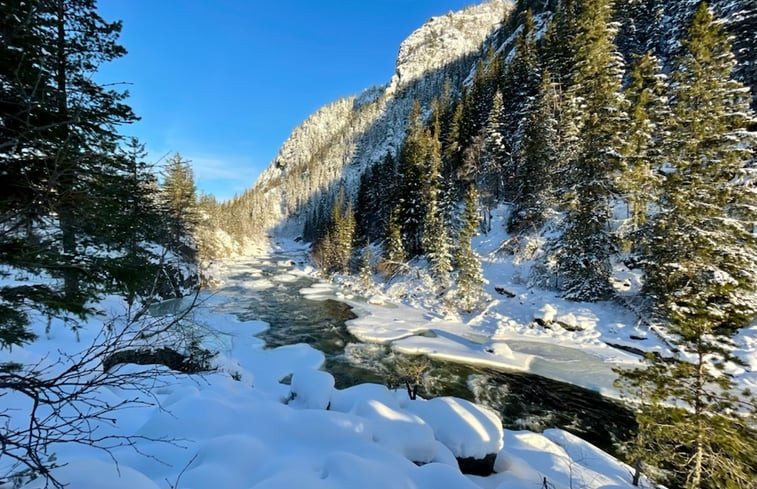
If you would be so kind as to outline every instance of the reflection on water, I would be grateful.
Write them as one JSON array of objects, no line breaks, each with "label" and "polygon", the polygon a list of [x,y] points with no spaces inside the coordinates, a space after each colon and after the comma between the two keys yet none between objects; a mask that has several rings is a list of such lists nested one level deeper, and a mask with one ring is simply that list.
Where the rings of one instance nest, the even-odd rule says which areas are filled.
[{"label": "reflection on water", "polygon": [[[233,300],[222,305],[221,310],[238,315],[241,320],[259,319],[268,323],[270,328],[259,335],[269,348],[298,343],[306,343],[323,352],[326,357],[325,369],[333,375],[338,389],[364,382],[385,383],[393,376],[396,363],[404,357],[383,345],[361,343],[346,330],[345,321],[355,317],[348,305],[334,300],[312,301],[301,297],[300,289],[311,286],[315,281],[307,277],[287,276],[287,280],[275,280],[271,278],[292,269],[288,264],[274,260],[247,272],[239,272],[231,277],[235,282],[217,291]],[[424,374],[419,394],[424,397],[450,395],[465,398],[490,407],[499,413],[506,428],[540,430],[552,427],[563,428],[610,452],[615,441],[626,439],[634,424],[633,415],[617,403],[604,398],[595,392],[528,373],[502,371],[428,359],[428,368]],[[519,351],[538,353],[539,344],[529,345],[524,342],[516,346]],[[581,370],[582,360],[574,354],[565,361]],[[262,277],[268,280],[271,286],[258,287]]]}]

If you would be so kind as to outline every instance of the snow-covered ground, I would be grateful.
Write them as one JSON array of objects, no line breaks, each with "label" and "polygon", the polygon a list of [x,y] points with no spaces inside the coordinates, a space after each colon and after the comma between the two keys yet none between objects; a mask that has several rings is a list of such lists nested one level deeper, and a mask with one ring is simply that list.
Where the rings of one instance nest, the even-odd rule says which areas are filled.
[{"label": "snow-covered ground", "polygon": [[[163,370],[154,387],[137,399],[148,406],[112,412],[113,422],[96,428],[137,438],[133,446],[116,448],[109,454],[89,447],[70,444],[49,447],[59,465],[54,476],[76,488],[170,489],[179,488],[435,488],[535,489],[540,487],[603,489],[630,487],[631,468],[577,437],[556,428],[539,433],[503,430],[499,419],[491,410],[454,397],[410,400],[404,390],[393,391],[379,384],[362,384],[339,390],[330,374],[321,370],[324,354],[302,343],[268,350],[257,335],[268,327],[263,321],[243,321],[218,311],[229,299],[219,294],[208,296],[193,316],[204,346],[220,353],[212,360],[217,371],[203,375],[182,375]],[[482,256],[490,301],[477,313],[461,316],[430,290],[422,267],[414,269],[408,279],[361,289],[356,280],[340,276],[334,284],[321,280],[300,292],[311,301],[333,297],[351,304],[359,317],[349,322],[350,332],[364,340],[391,344],[396,350],[458,361],[528,371],[612,394],[613,366],[638,364],[637,357],[607,345],[611,343],[664,352],[667,347],[629,312],[615,303],[587,304],[564,302],[555,293],[528,287],[525,279],[530,264],[522,250],[510,256],[496,251],[508,237],[499,231],[502,214],[496,213],[492,232],[476,239],[476,248]],[[216,278],[239,293],[251,295],[308,276],[318,278],[315,269],[291,261],[271,262],[283,253],[279,248],[275,254],[222,262],[215,267]],[[0,361],[54,362],[57,354],[81,351],[105,325],[103,316],[90,321],[76,334],[61,323],[34,323],[40,340],[24,347],[0,352]],[[746,328],[737,339],[748,366],[736,374],[744,384],[754,383],[757,345],[755,328]],[[454,457],[481,457],[495,453],[495,474],[485,477],[461,474]],[[25,401],[17,392],[3,396],[3,409],[14,409],[11,423],[25,423]],[[124,399],[134,400],[134,392],[105,388],[99,394],[113,405]],[[305,256],[299,244],[283,242],[281,248],[296,260]],[[123,306],[113,298],[101,305],[109,315],[122,313]],[[250,265],[275,264],[281,272],[269,275]],[[0,474],[6,473],[10,460],[0,457]],[[139,372],[142,366],[121,366],[122,371]],[[45,487],[39,479],[28,484],[27,489]]]},{"label": "snow-covered ground", "polygon": [[[500,420],[491,410],[454,397],[410,400],[404,390],[395,391],[378,384],[363,384],[340,390],[334,388],[334,379],[321,369],[325,355],[302,343],[268,350],[256,335],[268,326],[260,321],[239,322],[234,316],[216,311],[227,299],[219,295],[207,297],[194,314],[194,323],[203,334],[205,346],[219,352],[213,362],[218,371],[203,375],[182,375],[163,370],[152,389],[135,398],[135,392],[107,388],[96,394],[114,405],[125,399],[143,401],[147,406],[111,412],[112,422],[94,425],[97,430],[137,437],[133,446],[114,448],[112,455],[90,447],[71,444],[50,446],[60,467],[54,470],[55,478],[78,489],[96,488],[153,489],[222,487],[226,489],[243,488],[489,488],[528,489],[541,487],[545,480],[555,488],[629,488],[630,468],[589,444],[561,430],[547,430],[543,434],[503,430]],[[42,320],[34,324],[40,339],[29,345],[0,353],[0,361],[53,362],[56,354],[77,352],[90,343],[104,326],[105,316],[87,322],[77,335],[60,322],[53,322],[47,332]],[[314,271],[308,268],[289,267],[276,276],[264,277],[253,274],[243,281],[249,294]],[[495,474],[485,477],[461,474],[455,457],[481,457],[496,453]],[[25,423],[25,399],[16,392],[3,396],[3,408],[15,410],[10,423]],[[111,298],[100,306],[110,315],[124,313],[122,304]],[[325,283],[313,287],[308,294],[340,294]],[[394,310],[398,317],[409,319],[410,308],[401,304]],[[227,274],[242,272],[233,262],[222,265]],[[44,482],[38,479],[23,486],[28,489],[44,487]],[[138,372],[145,367],[131,365],[118,367],[127,372]],[[10,460],[0,457],[0,473],[6,473]],[[479,344],[474,337],[469,346]]]},{"label": "snow-covered ground", "polygon": [[[491,231],[475,238],[473,246],[481,258],[488,298],[479,310],[471,314],[462,314],[446,303],[450,300],[435,289],[423,262],[412,265],[408,273],[386,283],[376,276],[376,284],[366,287],[355,277],[337,276],[333,285],[324,283],[301,292],[311,299],[335,298],[347,301],[359,317],[348,323],[349,332],[364,341],[391,344],[395,350],[465,363],[525,371],[594,390],[611,397],[619,395],[612,382],[617,378],[613,368],[633,368],[640,365],[640,356],[627,351],[656,352],[671,357],[670,344],[658,329],[653,329],[630,309],[617,302],[582,303],[563,300],[557,292],[531,286],[529,280],[533,254],[541,244],[537,240],[514,242],[504,230],[508,209],[504,206],[492,211]],[[742,329],[736,338],[737,354],[747,366],[729,365],[730,371],[744,388],[757,389],[757,324]],[[640,284],[636,274],[618,265],[613,276],[620,298],[637,291]],[[284,247],[292,247],[292,243],[283,242]]]}]

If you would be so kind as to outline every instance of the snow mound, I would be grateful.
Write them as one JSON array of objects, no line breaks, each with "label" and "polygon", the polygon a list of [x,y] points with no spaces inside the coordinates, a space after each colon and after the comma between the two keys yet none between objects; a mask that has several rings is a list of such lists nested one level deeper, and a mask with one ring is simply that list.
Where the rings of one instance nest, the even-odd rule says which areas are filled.
[{"label": "snow mound", "polygon": [[502,448],[503,432],[502,423],[495,413],[488,409],[465,400],[451,397],[441,397],[428,400],[417,400],[407,403],[406,410],[422,419],[432,428],[435,438],[450,449],[456,457],[481,459],[489,454],[496,453]]},{"label": "snow mound", "polygon": [[433,461],[436,456],[436,449],[434,433],[427,423],[415,415],[392,408],[376,400],[369,400],[358,403],[351,412],[365,419],[370,420],[374,434],[373,438],[375,442],[405,456],[409,461],[425,463]]},{"label": "snow mound", "polygon": [[327,372],[316,370],[301,370],[293,373],[291,384],[291,391],[293,398],[288,405],[298,408],[321,409],[326,409],[329,407],[335,383],[333,376]]}]

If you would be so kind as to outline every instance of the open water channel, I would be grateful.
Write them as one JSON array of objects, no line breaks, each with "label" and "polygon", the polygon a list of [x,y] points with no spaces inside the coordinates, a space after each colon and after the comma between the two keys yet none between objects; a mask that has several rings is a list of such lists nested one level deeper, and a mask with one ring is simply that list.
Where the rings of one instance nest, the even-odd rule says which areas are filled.
[{"label": "open water channel", "polygon": [[[394,352],[387,346],[362,342],[348,332],[345,322],[355,317],[348,305],[336,300],[309,300],[300,293],[301,289],[311,286],[316,281],[310,277],[287,275],[293,268],[297,256],[281,254],[260,261],[240,262],[226,278],[226,284],[215,291],[229,299],[221,307],[221,311],[235,314],[242,320],[258,319],[268,323],[271,327],[260,335],[269,348],[298,343],[306,343],[323,352],[326,357],[325,369],[334,376],[337,389],[360,383],[368,382],[390,384],[397,362],[418,361]],[[596,392],[529,373],[506,371],[435,360],[422,360],[429,363],[418,394],[426,398],[445,395],[457,396],[488,406],[499,413],[505,427],[509,429],[529,429],[535,431],[555,427],[567,430],[611,453],[615,452],[615,442],[628,438],[634,422],[632,413],[615,401],[603,397]],[[250,288],[244,284],[263,281],[271,286]]]}]

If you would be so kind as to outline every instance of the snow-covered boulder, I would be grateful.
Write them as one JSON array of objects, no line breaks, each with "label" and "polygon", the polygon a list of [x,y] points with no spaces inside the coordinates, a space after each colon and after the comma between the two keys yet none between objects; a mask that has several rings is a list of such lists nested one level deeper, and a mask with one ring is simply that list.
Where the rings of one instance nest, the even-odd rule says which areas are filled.
[{"label": "snow-covered boulder", "polygon": [[374,400],[394,409],[399,409],[400,407],[395,394],[389,390],[386,386],[378,384],[366,383],[349,387],[342,390],[336,390],[332,395],[330,410],[344,412],[350,412],[357,404],[366,400]]},{"label": "snow-covered boulder", "polygon": [[433,430],[435,438],[450,449],[456,457],[482,459],[499,451],[503,445],[503,428],[500,420],[496,414],[487,408],[476,405],[466,400],[452,397],[441,397],[428,400],[416,400],[408,403],[405,409],[425,421]]},{"label": "snow-covered boulder", "polygon": [[554,320],[557,313],[557,309],[550,304],[546,304],[534,313],[534,321],[541,325],[546,325],[551,324]]},{"label": "snow-covered boulder", "polygon": [[400,453],[411,461],[425,463],[432,462],[436,456],[436,441],[432,429],[418,416],[392,408],[376,400],[366,400],[356,404],[352,412],[362,418],[370,420],[373,432],[373,440],[391,450]]},{"label": "snow-covered boulder", "polygon": [[330,405],[335,383],[333,376],[327,372],[318,370],[311,370],[308,369],[295,372],[292,377],[291,384],[291,391],[292,399],[289,403],[290,406],[298,408],[315,409],[327,409]]}]

